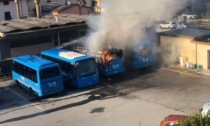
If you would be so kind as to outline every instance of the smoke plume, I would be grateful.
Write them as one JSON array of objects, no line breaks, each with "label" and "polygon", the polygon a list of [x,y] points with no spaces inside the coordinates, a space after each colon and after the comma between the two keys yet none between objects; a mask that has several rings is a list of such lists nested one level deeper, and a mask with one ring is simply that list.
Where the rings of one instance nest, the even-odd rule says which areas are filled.
[{"label": "smoke plume", "polygon": [[101,4],[104,11],[99,15],[93,15],[89,16],[89,18],[87,22],[90,28],[90,30],[86,40],[87,46],[89,50],[101,49],[105,46],[110,46],[124,49],[129,46],[135,46],[136,43],[140,43],[146,40],[149,41],[154,41],[157,39],[154,39],[155,33],[151,32],[148,33],[146,29],[154,26],[154,22],[157,20],[168,20],[173,18],[173,16],[185,6],[188,0],[102,0]]}]

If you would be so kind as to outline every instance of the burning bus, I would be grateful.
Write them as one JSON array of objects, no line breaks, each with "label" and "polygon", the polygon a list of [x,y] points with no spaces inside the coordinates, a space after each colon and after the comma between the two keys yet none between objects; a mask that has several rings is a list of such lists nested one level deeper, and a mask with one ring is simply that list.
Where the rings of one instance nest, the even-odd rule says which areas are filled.
[{"label": "burning bus", "polygon": [[147,67],[152,66],[154,62],[154,56],[152,50],[152,45],[148,43],[143,43],[136,45],[136,46],[125,50],[126,54],[125,55],[126,62],[126,66],[131,69],[139,69]]},{"label": "burning bus", "polygon": [[65,44],[59,47],[60,48],[68,50],[77,52],[94,57],[97,64],[97,67],[100,75],[107,77],[109,77],[117,74],[122,73],[125,71],[125,63],[122,49],[118,49],[114,48],[105,49],[98,51],[90,51],[82,44],[78,42],[79,43],[69,44]]},{"label": "burning bus", "polygon": [[98,70],[101,75],[103,76],[107,76],[107,77],[121,73],[123,73],[125,70],[125,63],[123,55],[123,53],[122,49],[111,48],[109,49],[105,49],[102,51],[98,51],[90,52],[87,50],[86,54],[94,57],[98,66]]}]

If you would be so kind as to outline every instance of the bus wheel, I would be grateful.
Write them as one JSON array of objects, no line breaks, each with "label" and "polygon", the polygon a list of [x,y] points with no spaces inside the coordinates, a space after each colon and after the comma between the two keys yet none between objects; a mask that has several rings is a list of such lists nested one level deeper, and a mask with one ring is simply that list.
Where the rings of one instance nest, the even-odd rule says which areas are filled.
[{"label": "bus wheel", "polygon": [[32,96],[35,96],[35,92],[31,89],[33,88],[30,88],[29,91]]},{"label": "bus wheel", "polygon": [[20,84],[18,80],[16,80],[14,81],[17,86],[20,86]]}]

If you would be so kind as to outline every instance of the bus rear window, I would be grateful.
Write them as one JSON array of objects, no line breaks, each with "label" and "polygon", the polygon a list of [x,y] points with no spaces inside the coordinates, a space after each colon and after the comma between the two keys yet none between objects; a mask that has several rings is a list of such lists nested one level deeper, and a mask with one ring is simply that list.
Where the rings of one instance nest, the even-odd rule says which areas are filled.
[{"label": "bus rear window", "polygon": [[60,71],[58,67],[50,67],[52,68],[42,69],[40,73],[40,77],[41,79],[45,79],[53,77],[60,75]]}]

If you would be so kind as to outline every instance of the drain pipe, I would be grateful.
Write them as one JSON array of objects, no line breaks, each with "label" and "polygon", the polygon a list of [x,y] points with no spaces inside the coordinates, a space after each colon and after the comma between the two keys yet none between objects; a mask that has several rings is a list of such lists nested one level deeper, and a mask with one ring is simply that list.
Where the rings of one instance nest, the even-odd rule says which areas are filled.
[{"label": "drain pipe", "polygon": [[14,2],[15,2],[17,14],[17,19],[20,19],[20,11],[19,4],[19,0],[15,0]]}]

